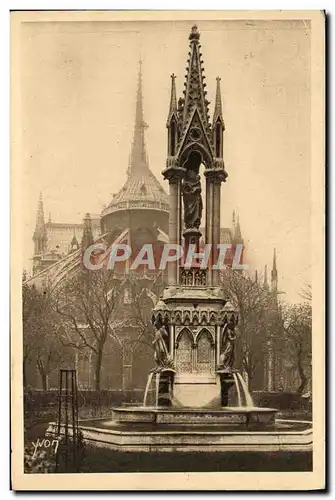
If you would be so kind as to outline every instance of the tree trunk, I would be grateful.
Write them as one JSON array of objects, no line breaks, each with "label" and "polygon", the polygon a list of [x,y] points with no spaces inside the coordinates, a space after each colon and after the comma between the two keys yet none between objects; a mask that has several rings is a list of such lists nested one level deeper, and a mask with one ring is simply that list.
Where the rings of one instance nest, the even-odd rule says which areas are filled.
[{"label": "tree trunk", "polygon": [[303,394],[304,391],[307,385],[308,379],[304,371],[302,360],[302,353],[303,349],[301,344],[300,343],[298,350],[298,361],[297,366],[299,374],[300,380],[300,384],[297,391],[299,395]]},{"label": "tree trunk", "polygon": [[96,358],[95,367],[95,389],[96,391],[100,391],[100,386],[101,372],[102,362],[103,352],[102,348],[99,348]]},{"label": "tree trunk", "polygon": [[48,390],[47,383],[47,375],[45,371],[43,362],[39,360],[38,359],[37,364],[41,378],[42,388],[45,392],[46,391]]},{"label": "tree trunk", "polygon": [[301,361],[299,359],[298,365],[298,369],[300,380],[301,381],[297,391],[299,395],[301,395],[303,394],[308,382],[308,378],[305,374]]}]

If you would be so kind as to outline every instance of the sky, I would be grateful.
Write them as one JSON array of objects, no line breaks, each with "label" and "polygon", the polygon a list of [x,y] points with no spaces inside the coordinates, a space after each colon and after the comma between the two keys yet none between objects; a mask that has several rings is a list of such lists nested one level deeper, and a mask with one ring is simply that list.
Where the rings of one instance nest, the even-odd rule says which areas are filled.
[{"label": "sky", "polygon": [[[175,73],[178,97],[182,93],[188,54],[188,37],[193,21],[106,22],[64,22],[26,23],[21,28],[20,103],[22,138],[22,180],[23,262],[25,268],[30,269],[33,249],[32,239],[39,193],[42,192],[46,219],[50,212],[53,222],[80,222],[86,212],[98,214],[125,182],[134,124],[138,61],[142,59],[144,106],[145,119],[149,126],[145,134],[150,168],[168,191],[168,187],[161,174],[165,166],[167,147],[166,120],[169,106],[171,73]],[[235,21],[198,21],[209,101],[213,104],[217,76],[221,76],[221,90],[226,130],[224,134],[224,157],[228,178],[221,191],[221,226],[230,227],[233,209],[238,212],[250,267],[262,271],[266,263],[271,268],[274,247],[277,252],[279,287],[288,301],[300,301],[299,293],[311,280],[310,257],[311,235],[310,227],[311,193],[310,27],[307,21]]]}]

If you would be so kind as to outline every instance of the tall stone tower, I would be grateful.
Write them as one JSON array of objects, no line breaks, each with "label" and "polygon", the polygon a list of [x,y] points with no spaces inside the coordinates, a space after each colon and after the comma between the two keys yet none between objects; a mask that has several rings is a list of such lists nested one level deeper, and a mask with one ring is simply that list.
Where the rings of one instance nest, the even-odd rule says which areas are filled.
[{"label": "tall stone tower", "polygon": [[[168,338],[166,342],[170,364],[175,373],[173,378],[174,396],[182,406],[197,406],[216,405],[224,399],[232,379],[232,366],[225,366],[222,371],[221,359],[223,339],[226,335],[228,325],[233,337],[236,316],[231,306],[225,299],[219,284],[219,269],[215,268],[217,246],[220,242],[220,211],[221,183],[227,179],[223,158],[223,140],[224,124],[222,113],[219,77],[217,78],[215,107],[212,123],[210,123],[205,79],[201,56],[199,39],[201,34],[194,25],[189,36],[190,46],[183,96],[177,101],[176,96],[175,75],[172,75],[171,99],[167,122],[168,134],[168,155],[163,177],[169,181],[169,241],[184,246],[184,255],[191,251],[199,252],[200,228],[203,215],[203,194],[201,190],[201,174],[206,177],[206,188],[205,235],[205,243],[213,246],[206,266],[201,266],[199,258],[170,262],[168,270],[168,286],[153,312],[153,320],[158,332],[165,328]],[[163,359],[157,351],[155,359]]]},{"label": "tall stone tower", "polygon": [[45,226],[44,213],[43,201],[42,197],[42,193],[40,193],[37,210],[36,219],[36,224],[35,229],[33,235],[34,248],[33,261],[33,274],[36,274],[40,269],[41,261],[46,249],[47,239],[47,235]]}]

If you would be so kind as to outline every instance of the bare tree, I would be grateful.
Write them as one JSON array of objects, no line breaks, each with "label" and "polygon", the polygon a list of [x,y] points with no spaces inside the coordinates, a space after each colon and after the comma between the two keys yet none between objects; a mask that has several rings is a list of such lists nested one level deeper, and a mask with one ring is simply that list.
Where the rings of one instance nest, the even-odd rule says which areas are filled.
[{"label": "bare tree", "polygon": [[300,382],[297,390],[298,394],[303,394],[305,391],[311,378],[312,372],[312,306],[307,302],[302,304],[289,305],[283,310],[284,318],[285,348],[285,356],[288,362],[292,364],[297,371]]},{"label": "bare tree", "polygon": [[95,371],[95,389],[100,390],[101,371],[106,342],[111,331],[115,315],[115,311],[117,291],[117,281],[112,271],[104,269],[93,271],[83,270],[69,279],[63,280],[56,293],[55,308],[60,320],[58,331],[58,337],[63,345],[77,349],[90,349],[94,355]]},{"label": "bare tree", "polygon": [[302,299],[308,302],[311,302],[312,300],[312,285],[309,283],[301,290],[300,295]]},{"label": "bare tree", "polygon": [[225,292],[225,295],[232,304],[238,313],[238,325],[241,363],[243,370],[247,373],[249,388],[252,389],[252,382],[255,371],[260,364],[264,363],[264,358],[267,354],[269,334],[271,319],[275,312],[275,300],[268,290],[261,286],[260,282],[253,280],[249,276],[227,268],[221,275],[221,285]]},{"label": "bare tree", "polygon": [[[153,352],[153,347],[154,329],[151,321],[153,308],[162,292],[164,284],[160,279],[142,279],[134,273],[130,273],[119,283],[118,304],[118,313],[115,317],[111,327],[109,335],[113,342],[115,347],[120,350],[120,358],[122,362],[122,378],[124,378],[126,366],[132,367],[134,358],[137,354],[142,357],[146,353]],[[145,355],[146,361],[149,356]],[[123,386],[125,389],[125,384],[123,381]]]},{"label": "bare tree", "polygon": [[42,291],[38,290],[34,285],[30,285],[26,282],[23,282],[22,289],[23,319],[23,379],[25,387],[27,383],[26,365],[28,360],[35,360],[41,379],[43,390],[47,389],[47,382],[50,371],[58,359],[58,347],[55,335],[55,324],[53,314],[52,302],[53,298],[51,289],[47,287]]}]

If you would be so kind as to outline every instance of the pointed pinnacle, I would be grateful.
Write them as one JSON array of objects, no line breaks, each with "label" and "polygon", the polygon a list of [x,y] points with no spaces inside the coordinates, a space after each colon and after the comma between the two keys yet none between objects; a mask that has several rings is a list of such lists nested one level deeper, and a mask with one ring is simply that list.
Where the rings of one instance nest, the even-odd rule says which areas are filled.
[{"label": "pointed pinnacle", "polygon": [[176,88],[175,81],[176,77],[174,73],[172,74],[171,75],[171,91],[170,104],[168,120],[169,121],[173,113],[177,111],[177,105]]},{"label": "pointed pinnacle", "polygon": [[223,122],[222,109],[222,104],[221,93],[220,84],[221,78],[217,76],[216,81],[217,81],[216,90],[215,104],[213,116],[213,123],[214,125],[218,118],[220,118]]}]

